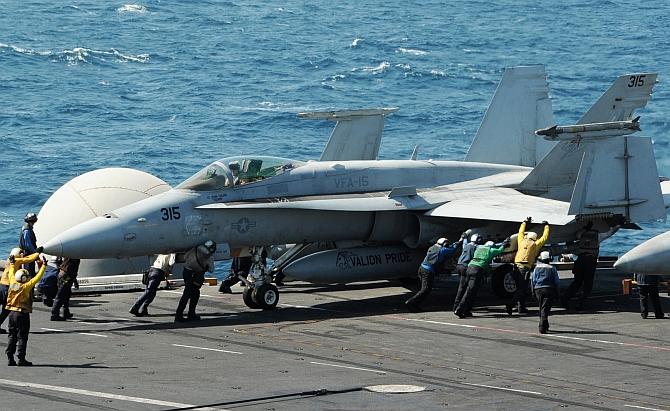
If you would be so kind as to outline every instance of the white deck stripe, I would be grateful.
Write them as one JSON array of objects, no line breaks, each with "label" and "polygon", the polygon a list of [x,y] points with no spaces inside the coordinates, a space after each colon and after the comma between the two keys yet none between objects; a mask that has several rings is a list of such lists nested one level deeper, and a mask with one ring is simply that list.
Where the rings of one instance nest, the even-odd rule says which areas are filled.
[{"label": "white deck stripe", "polygon": [[336,364],[325,363],[317,362],[310,361],[310,364],[328,366],[347,369],[363,371],[379,373],[380,374],[386,374],[386,372],[378,370],[370,369],[355,367],[347,366]]},{"label": "white deck stripe", "polygon": [[[61,393],[67,393],[86,396],[139,403],[175,408],[183,408],[196,407],[196,405],[173,402],[152,399],[100,392],[61,386],[57,386],[11,380],[4,379],[0,379],[0,385],[46,390]],[[212,411],[218,409],[207,407],[203,407],[196,410],[203,410]]]},{"label": "white deck stripe", "polygon": [[40,328],[45,331],[58,332],[65,332],[64,330],[48,328]]},{"label": "white deck stripe", "polygon": [[242,355],[244,354],[241,352],[232,351],[220,349],[211,348],[194,346],[177,344],[172,344],[172,346],[179,347],[197,349],[211,351],[226,353]]},{"label": "white deck stripe", "polygon": [[662,409],[646,407],[641,406],[631,405],[625,404],[624,407],[634,408],[639,409],[655,411],[667,411],[663,409]]},{"label": "white deck stripe", "polygon": [[462,383],[465,385],[480,387],[506,391],[522,393],[538,395],[543,395],[542,393],[538,392],[529,391],[516,389],[506,388],[502,387],[492,386],[482,384],[466,383]]},{"label": "white deck stripe", "polygon": [[109,338],[109,336],[100,334],[92,333],[80,332],[76,334],[91,336],[106,338]]}]

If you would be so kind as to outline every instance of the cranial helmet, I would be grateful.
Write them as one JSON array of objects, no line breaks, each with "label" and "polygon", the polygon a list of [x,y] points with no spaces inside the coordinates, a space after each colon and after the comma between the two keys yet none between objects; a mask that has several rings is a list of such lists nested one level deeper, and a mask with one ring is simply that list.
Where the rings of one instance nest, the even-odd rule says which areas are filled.
[{"label": "cranial helmet", "polygon": [[21,269],[15,272],[15,280],[18,282],[23,283],[27,282],[29,278],[29,274],[27,270],[25,269]]},{"label": "cranial helmet", "polygon": [[489,247],[490,247],[496,244],[492,241],[488,241],[483,245]]},{"label": "cranial helmet", "polygon": [[534,232],[526,232],[525,237],[525,238],[530,239],[534,241],[537,239],[537,234]]},{"label": "cranial helmet", "polygon": [[231,161],[228,165],[229,169],[232,171],[239,171],[240,169],[240,165],[238,161]]},{"label": "cranial helmet", "polygon": [[15,257],[19,257],[23,256],[24,252],[21,248],[16,247],[11,250],[10,255],[11,256]]},{"label": "cranial helmet", "polygon": [[29,214],[28,212],[24,218],[24,221],[29,223],[33,223],[37,221],[37,215],[34,213],[30,212]]},{"label": "cranial helmet", "polygon": [[208,251],[213,254],[216,250],[216,244],[215,242],[211,240],[207,240],[204,244],[205,248],[207,248]]},{"label": "cranial helmet", "polygon": [[478,234],[474,234],[470,237],[470,241],[473,242],[477,242],[477,240],[479,237],[479,235]]},{"label": "cranial helmet", "polygon": [[539,256],[540,261],[544,262],[548,262],[552,259],[551,258],[549,251],[542,251]]},{"label": "cranial helmet", "polygon": [[447,239],[443,237],[444,238],[439,238],[436,243],[436,244],[440,246],[444,246],[446,244],[447,240]]}]

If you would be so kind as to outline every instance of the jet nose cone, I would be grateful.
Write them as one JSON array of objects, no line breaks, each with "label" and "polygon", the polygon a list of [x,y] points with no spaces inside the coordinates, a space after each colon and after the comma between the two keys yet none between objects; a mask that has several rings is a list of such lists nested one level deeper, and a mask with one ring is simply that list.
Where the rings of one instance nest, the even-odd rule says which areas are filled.
[{"label": "jet nose cone", "polygon": [[44,251],[48,254],[83,259],[87,259],[110,258],[115,257],[119,254],[123,239],[121,226],[117,220],[112,218],[97,217],[93,219],[75,226],[65,231],[53,238],[44,245]]},{"label": "jet nose cone", "polygon": [[670,274],[670,265],[666,264],[670,257],[670,232],[668,232],[653,238],[637,246],[622,256],[614,265],[617,270],[626,272],[630,272],[665,275]]}]

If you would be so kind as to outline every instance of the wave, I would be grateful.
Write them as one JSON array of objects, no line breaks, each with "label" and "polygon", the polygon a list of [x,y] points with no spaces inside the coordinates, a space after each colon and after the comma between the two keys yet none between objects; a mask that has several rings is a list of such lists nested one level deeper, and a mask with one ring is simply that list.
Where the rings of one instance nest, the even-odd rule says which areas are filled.
[{"label": "wave", "polygon": [[0,54],[4,49],[8,49],[18,54],[28,56],[37,56],[50,58],[54,62],[62,61],[72,65],[76,65],[82,63],[87,63],[106,62],[110,60],[120,62],[128,62],[147,63],[150,57],[149,54],[143,54],[133,55],[125,54],[115,49],[103,50],[98,50],[80,47],[58,51],[46,50],[38,50],[0,43]]},{"label": "wave", "polygon": [[382,73],[388,70],[391,65],[388,61],[382,61],[378,66],[372,67],[367,66],[360,68],[356,68],[352,69],[352,71],[371,72],[369,73],[377,74]]},{"label": "wave", "polygon": [[363,39],[359,38],[355,38],[350,45],[351,48],[356,48]]},{"label": "wave", "polygon": [[396,53],[409,54],[409,55],[422,56],[428,54],[428,52],[423,50],[407,48],[406,48],[401,47],[396,50]]},{"label": "wave", "polygon": [[121,6],[115,10],[120,13],[128,12],[135,13],[146,13],[147,11],[146,7],[142,5],[134,4],[125,4]]}]

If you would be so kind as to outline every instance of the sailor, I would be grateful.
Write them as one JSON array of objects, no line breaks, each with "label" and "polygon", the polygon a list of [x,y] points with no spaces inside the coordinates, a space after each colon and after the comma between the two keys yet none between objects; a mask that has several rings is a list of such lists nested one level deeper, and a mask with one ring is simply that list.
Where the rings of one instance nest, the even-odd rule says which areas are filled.
[{"label": "sailor", "polygon": [[548,319],[554,300],[559,296],[559,283],[560,279],[556,268],[550,264],[551,258],[549,251],[541,251],[538,262],[533,271],[531,278],[531,284],[539,304],[539,315],[540,319],[539,326],[539,333],[546,334],[549,329],[549,324]]},{"label": "sailor", "polygon": [[31,279],[26,269],[15,270],[14,264],[10,264],[10,283],[6,308],[10,311],[9,318],[8,344],[6,350],[9,366],[16,366],[14,355],[18,348],[18,366],[31,366],[33,364],[25,359],[30,326],[30,314],[32,311],[32,293],[33,289],[44,273],[46,269],[46,261],[43,256],[43,260],[38,260],[39,272]]},{"label": "sailor", "polygon": [[[59,268],[58,279],[58,289],[51,312],[51,321],[63,321],[73,317],[69,308],[70,299],[72,294],[72,288],[78,289],[79,285],[77,279],[78,271],[80,263],[80,259],[74,259],[66,257],[61,264]],[[60,312],[61,306],[63,309],[63,317],[60,316]]]},{"label": "sailor", "polygon": [[42,294],[43,304],[49,307],[53,307],[54,299],[58,290],[58,275],[62,261],[62,258],[53,256],[48,260],[46,272],[36,287],[36,291],[38,291]]},{"label": "sailor", "polygon": [[548,238],[550,229],[547,221],[543,221],[544,229],[543,234],[538,240],[536,232],[525,232],[526,226],[532,221],[531,217],[527,217],[525,221],[521,223],[517,239],[518,243],[518,248],[515,256],[513,270],[512,274],[516,284],[516,290],[510,303],[506,304],[506,311],[508,315],[512,315],[513,308],[516,306],[519,314],[527,314],[526,301],[526,296],[528,288],[528,281],[537,257]]},{"label": "sailor", "polygon": [[420,288],[414,295],[404,303],[410,311],[415,312],[421,311],[419,305],[428,295],[432,289],[435,275],[439,273],[443,268],[444,263],[447,258],[455,254],[459,242],[449,245],[447,238],[439,238],[437,242],[428,249],[426,256],[418,270],[418,274],[421,284]]},{"label": "sailor", "polygon": [[[37,242],[33,227],[37,220],[37,215],[29,211],[24,218],[25,223],[22,228],[19,241],[19,245],[26,255],[34,254],[37,250]],[[29,263],[22,267],[29,271],[31,277],[35,275],[35,267],[34,263]]]},{"label": "sailor", "polygon": [[230,170],[233,176],[233,185],[239,185],[243,182],[239,179],[240,165],[238,161],[232,161],[227,165]]},{"label": "sailor", "polygon": [[222,281],[220,286],[219,291],[223,293],[232,294],[231,286],[232,286],[240,282],[239,276],[246,276],[249,272],[251,268],[252,264],[252,256],[246,256],[244,257],[234,257],[231,264],[229,276]]},{"label": "sailor", "polygon": [[[213,240],[208,240],[203,244],[189,250],[185,256],[185,263],[183,271],[184,287],[183,293],[178,305],[175,317],[175,322],[179,322],[200,320],[200,316],[195,313],[200,294],[200,289],[204,282],[204,276],[205,272],[214,273],[213,255],[216,250],[216,244]],[[188,302],[189,306],[188,315],[184,319],[183,312]]]},{"label": "sailor", "polygon": [[[456,270],[459,276],[459,284],[455,300],[453,306],[455,312],[463,297],[467,288],[467,267],[471,260],[478,245],[483,245],[483,237],[478,234],[472,234],[468,242],[466,231],[463,235],[462,250],[457,263]],[[468,317],[472,313],[465,313]]]},{"label": "sailor", "polygon": [[[0,327],[11,312],[6,308],[8,292],[10,283],[10,266],[13,266],[14,272],[18,271],[23,264],[33,264],[39,257],[39,253],[34,253],[24,258],[23,250],[17,247],[11,250],[0,281],[0,302],[2,305],[2,309],[0,312]],[[6,330],[0,328],[0,334],[6,333]],[[41,248],[38,249],[41,253]]]},{"label": "sailor", "polygon": [[574,279],[565,292],[561,299],[562,306],[566,309],[570,309],[569,305],[570,299],[574,297],[581,287],[582,292],[579,298],[577,308],[580,311],[584,309],[585,300],[590,296],[593,286],[599,251],[599,234],[597,230],[593,229],[592,222],[588,222],[583,229],[577,234],[578,244],[577,260],[575,262],[573,268]]},{"label": "sailor", "polygon": [[148,307],[154,299],[161,282],[166,281],[168,277],[172,272],[175,261],[175,254],[162,254],[157,256],[154,262],[150,268],[147,277],[147,284],[144,292],[136,301],[130,309],[129,312],[135,316],[144,316],[149,315],[148,311]]},{"label": "sailor", "polygon": [[655,318],[660,319],[665,318],[665,316],[660,302],[658,286],[659,282],[659,276],[653,275],[635,274],[635,276],[639,291],[641,316],[644,320],[648,317],[649,305],[650,300],[654,311]]},{"label": "sailor", "polygon": [[478,245],[468,266],[466,274],[467,288],[459,304],[454,310],[454,314],[460,318],[464,318],[472,315],[471,310],[474,305],[478,290],[485,273],[489,270],[493,258],[503,253],[506,246],[506,242],[504,242],[497,247],[493,241],[489,241],[482,245]]}]

